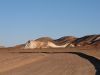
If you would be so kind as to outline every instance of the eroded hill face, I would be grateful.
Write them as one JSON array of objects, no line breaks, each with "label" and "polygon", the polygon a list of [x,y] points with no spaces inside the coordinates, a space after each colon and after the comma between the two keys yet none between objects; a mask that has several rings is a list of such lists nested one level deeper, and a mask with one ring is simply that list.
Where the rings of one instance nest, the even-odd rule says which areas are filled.
[{"label": "eroded hill face", "polygon": [[62,44],[71,43],[77,39],[76,37],[72,36],[66,36],[62,37],[53,41],[55,41],[55,43],[60,44]]},{"label": "eroded hill face", "polygon": [[[29,40],[26,44],[25,49],[29,49],[40,48],[64,48],[68,46],[72,41],[76,39],[75,37],[69,36],[65,36],[67,37],[62,37],[58,39],[55,40],[48,37],[42,37],[35,40]],[[71,44],[71,46],[72,46],[72,45]]]},{"label": "eroded hill face", "polygon": [[[51,45],[50,46],[51,47],[55,46],[53,47],[60,47],[61,45],[61,48],[66,46],[62,46],[66,44],[67,44],[66,47],[83,47],[90,48],[88,47],[100,48],[100,35],[88,35],[86,36],[82,36],[84,37],[77,38],[73,36],[65,36],[58,39],[53,39],[49,37],[42,37],[35,40],[30,40],[24,44],[16,46],[18,48],[24,48],[27,44],[29,47],[29,45],[34,46],[34,44],[32,45],[32,41],[38,42],[37,45],[37,46],[41,46],[39,47],[35,47],[38,48],[49,48],[49,43],[50,44],[53,44]],[[31,45],[30,43],[31,41]]]},{"label": "eroded hill face", "polygon": [[73,45],[74,44],[77,46],[95,46],[95,47],[99,46],[100,48],[100,35],[89,35],[76,39],[77,40],[73,41]]}]

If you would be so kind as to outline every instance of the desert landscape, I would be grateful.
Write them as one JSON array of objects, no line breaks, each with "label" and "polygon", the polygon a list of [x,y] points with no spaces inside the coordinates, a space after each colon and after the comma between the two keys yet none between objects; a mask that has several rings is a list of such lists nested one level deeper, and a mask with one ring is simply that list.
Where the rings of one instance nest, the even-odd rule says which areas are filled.
[{"label": "desert landscape", "polygon": [[[26,42],[25,44],[17,45],[13,47],[7,47],[9,48],[4,47],[0,48],[0,75],[100,75],[100,35],[86,35],[88,36],[80,37],[80,38],[69,36],[58,38],[60,39],[53,40],[50,38],[44,37],[34,40],[36,41],[34,45],[33,43],[35,42],[31,42],[30,44],[30,41]],[[53,45],[48,44],[48,40],[49,41],[54,44],[51,44]],[[64,46],[67,42],[67,45],[62,47],[63,44]],[[37,42],[38,40],[39,44],[37,46]],[[41,46],[41,42],[43,43]],[[31,47],[34,46],[35,45],[35,47]],[[34,41],[33,39],[32,41]],[[27,49],[26,47],[27,45]]]},{"label": "desert landscape", "polygon": [[100,75],[100,0],[0,0],[0,75]]}]

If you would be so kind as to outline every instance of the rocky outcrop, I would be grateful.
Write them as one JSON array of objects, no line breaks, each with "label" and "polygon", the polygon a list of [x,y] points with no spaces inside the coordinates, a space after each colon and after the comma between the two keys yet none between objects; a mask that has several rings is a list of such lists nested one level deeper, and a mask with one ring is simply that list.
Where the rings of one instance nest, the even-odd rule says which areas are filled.
[{"label": "rocky outcrop", "polygon": [[53,42],[49,41],[45,42],[41,41],[31,40],[27,42],[25,46],[25,49],[29,49],[42,48],[64,48],[70,43],[67,43],[63,45],[57,45]]},{"label": "rocky outcrop", "polygon": [[42,37],[40,38],[39,38],[35,40],[30,40],[26,43],[25,48],[25,49],[29,49],[40,48],[48,48],[48,41],[53,42],[54,42],[52,38],[46,37]]},{"label": "rocky outcrop", "polygon": [[34,40],[30,40],[26,43],[25,48],[25,49],[29,49],[40,48],[48,48],[48,46],[47,42],[38,41]]},{"label": "rocky outcrop", "polygon": [[77,46],[85,46],[90,45],[91,46],[95,45],[100,44],[99,40],[100,42],[100,35],[88,35],[77,39],[74,41],[73,42],[74,45]]},{"label": "rocky outcrop", "polygon": [[[69,43],[68,39],[62,38],[55,40],[52,39],[48,37],[44,37],[34,40],[29,40],[25,45],[25,49],[29,49],[40,48],[63,48],[67,47],[70,43]],[[67,38],[69,38],[68,36]]]}]

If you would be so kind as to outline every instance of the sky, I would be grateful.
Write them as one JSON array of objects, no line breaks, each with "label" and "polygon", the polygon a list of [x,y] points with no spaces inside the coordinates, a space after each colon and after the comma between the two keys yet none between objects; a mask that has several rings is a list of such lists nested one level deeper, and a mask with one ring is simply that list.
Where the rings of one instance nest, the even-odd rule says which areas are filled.
[{"label": "sky", "polygon": [[0,0],[0,45],[11,46],[24,43],[28,41],[28,40],[35,39],[41,37],[48,36],[54,38],[54,39],[59,38],[63,36],[73,36],[80,37],[86,35],[96,34],[100,34],[100,0]]}]

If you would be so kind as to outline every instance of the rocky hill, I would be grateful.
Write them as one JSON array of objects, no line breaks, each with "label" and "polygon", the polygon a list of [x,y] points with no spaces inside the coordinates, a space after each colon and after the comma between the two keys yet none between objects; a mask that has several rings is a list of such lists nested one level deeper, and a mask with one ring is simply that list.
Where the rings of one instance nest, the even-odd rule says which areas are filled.
[{"label": "rocky hill", "polygon": [[[49,37],[40,37],[40,38],[33,40],[32,41],[38,41],[41,44],[42,41],[42,46],[48,46],[47,44],[48,44],[48,40],[49,42],[52,42],[52,45],[55,45],[55,46],[62,46],[68,43],[68,45],[66,47],[72,47],[73,46],[73,47],[86,47],[86,48],[89,48],[90,47],[91,48],[91,47],[94,47],[94,48],[100,48],[100,35],[87,35],[79,38],[77,38],[73,36],[65,36],[58,39],[53,39]],[[25,44],[21,44],[21,45],[16,45],[15,48],[22,48],[25,47],[26,43],[28,44],[28,42],[30,43],[31,42],[31,40],[28,41],[28,42],[26,42]],[[27,46],[31,45],[32,43]],[[46,47],[47,49],[48,47]],[[30,41],[30,42],[29,42]],[[43,43],[44,42],[44,43]]]},{"label": "rocky hill", "polygon": [[80,47],[85,46],[95,46],[96,47],[100,45],[100,35],[88,35],[77,39],[74,41],[73,42],[74,45],[77,46],[82,46]]},{"label": "rocky hill", "polygon": [[71,43],[77,39],[76,37],[72,36],[66,36],[62,37],[53,41],[56,41],[54,42],[60,45],[68,43]]},{"label": "rocky hill", "polygon": [[41,37],[35,40],[36,41],[47,42],[49,41],[54,42],[54,40],[52,38],[48,37]]}]

